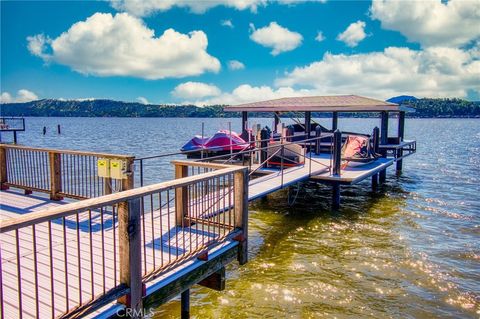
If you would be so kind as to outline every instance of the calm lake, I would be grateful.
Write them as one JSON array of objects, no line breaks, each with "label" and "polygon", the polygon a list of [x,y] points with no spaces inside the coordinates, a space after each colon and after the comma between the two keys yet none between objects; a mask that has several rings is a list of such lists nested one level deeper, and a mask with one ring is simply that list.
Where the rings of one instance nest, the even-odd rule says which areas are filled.
[{"label": "calm lake", "polygon": [[[303,184],[293,205],[288,204],[289,190],[283,190],[250,205],[249,244],[250,263],[240,267],[234,263],[227,270],[226,291],[218,292],[196,287],[192,289],[191,306],[192,317],[201,318],[364,318],[368,317],[385,318],[478,318],[480,314],[480,119],[406,119],[406,139],[417,139],[417,153],[405,160],[403,174],[397,178],[393,169],[389,170],[386,184],[375,192],[371,192],[369,180],[357,186],[343,188],[341,209],[333,213],[330,208],[330,189],[313,183]],[[241,119],[123,118],[26,118],[27,131],[18,135],[19,143],[32,146],[130,154],[140,157],[176,151],[195,134],[200,134],[203,121],[206,135],[230,126],[238,132]],[[173,175],[170,159],[144,161],[146,184],[170,179]],[[380,122],[376,119],[339,119],[340,130],[370,133],[372,128]],[[155,318],[177,318],[180,312],[179,300],[175,300],[155,310]],[[252,119],[253,122],[271,126],[272,119]],[[390,119],[392,136],[396,130],[396,119]],[[328,119],[319,119],[320,124],[330,127]],[[62,126],[61,136],[56,133],[57,123]],[[47,126],[47,135],[42,134],[43,126]]]}]

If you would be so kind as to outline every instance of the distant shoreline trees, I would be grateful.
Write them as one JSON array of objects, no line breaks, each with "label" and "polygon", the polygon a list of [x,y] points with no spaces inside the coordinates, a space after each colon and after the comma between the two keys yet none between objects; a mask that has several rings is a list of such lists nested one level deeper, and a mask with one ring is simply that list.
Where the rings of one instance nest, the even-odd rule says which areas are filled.
[{"label": "distant shoreline trees", "polygon": [[[200,107],[192,105],[162,105],[146,104],[108,100],[63,100],[45,99],[23,103],[8,103],[0,104],[0,112],[2,116],[71,117],[188,117],[216,118],[233,117],[240,117],[239,113],[223,112],[223,105],[216,105]],[[403,103],[416,109],[416,113],[409,113],[408,117],[429,118],[473,118],[480,117],[480,101],[470,101],[454,98],[436,99],[424,98]],[[346,113],[345,116],[358,117],[372,117],[373,113]],[[250,114],[251,116],[262,117],[271,117],[270,112]],[[330,113],[314,113],[313,117],[329,117]],[[286,113],[281,116],[294,115]]]}]

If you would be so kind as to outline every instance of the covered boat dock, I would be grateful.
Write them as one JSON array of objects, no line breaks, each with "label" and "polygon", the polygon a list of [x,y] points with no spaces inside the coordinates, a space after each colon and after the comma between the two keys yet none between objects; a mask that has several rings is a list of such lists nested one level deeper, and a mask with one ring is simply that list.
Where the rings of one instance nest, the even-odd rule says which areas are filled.
[{"label": "covered boat dock", "polygon": [[[248,134],[249,129],[248,124],[249,113],[271,112],[275,118],[273,132],[281,135],[285,133],[284,126],[280,122],[281,114],[304,113],[304,121],[301,125],[304,131],[305,141],[314,138],[318,138],[315,150],[311,147],[304,145],[307,156],[330,167],[330,169],[311,175],[309,179],[331,185],[333,190],[332,206],[337,209],[340,204],[340,186],[355,184],[371,177],[373,187],[386,181],[386,169],[395,163],[397,173],[401,173],[404,158],[416,152],[416,142],[411,140],[405,140],[405,116],[407,112],[414,112],[414,109],[406,106],[356,95],[337,95],[335,96],[322,96],[290,97],[225,107],[224,110],[228,112],[240,112],[242,116],[242,126],[243,134]],[[380,128],[375,128],[371,137],[375,140],[375,151],[382,156],[369,164],[359,167],[342,167],[341,150],[342,143],[347,135],[353,135],[357,133],[341,132],[338,128],[338,118],[343,113],[375,113],[379,115],[380,121]],[[331,113],[331,129],[325,129],[312,121],[312,115],[318,115],[322,113]],[[398,123],[396,136],[389,136],[389,118],[393,113]],[[272,171],[263,169],[264,174]]]}]

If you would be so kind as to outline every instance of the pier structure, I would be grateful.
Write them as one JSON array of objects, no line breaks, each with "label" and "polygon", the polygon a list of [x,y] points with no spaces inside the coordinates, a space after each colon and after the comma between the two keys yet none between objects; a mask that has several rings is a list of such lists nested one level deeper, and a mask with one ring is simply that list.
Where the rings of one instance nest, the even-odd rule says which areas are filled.
[{"label": "pier structure", "polygon": [[[191,287],[197,284],[216,290],[223,290],[225,286],[225,266],[236,259],[241,264],[247,263],[248,217],[248,179],[247,168],[234,165],[174,161],[175,174],[170,181],[134,188],[133,156],[46,149],[0,144],[0,176],[1,180],[0,205],[0,318],[107,318],[125,314],[129,317],[140,318],[150,309],[181,295],[182,318],[188,317],[189,293]],[[102,177],[105,163],[110,164],[112,177]],[[121,165],[121,175],[113,177],[116,165]]]},{"label": "pier structure", "polygon": [[0,143],[2,142],[2,138],[3,134],[7,132],[11,132],[13,135],[13,144],[17,144],[18,139],[17,137],[17,133],[25,131],[25,119],[21,117],[0,117]]},{"label": "pier structure", "polygon": [[[248,128],[248,112],[273,112],[276,125],[271,135],[262,129],[249,147],[241,151],[213,155],[202,149],[200,158],[169,161],[174,168],[174,175],[170,181],[145,185],[145,169],[151,161],[177,156],[182,153],[170,153],[141,158],[125,155],[46,149],[0,143],[0,234],[2,242],[0,249],[0,315],[4,318],[77,318],[81,317],[110,318],[123,313],[130,317],[140,317],[147,311],[180,295],[182,318],[188,318],[190,288],[197,284],[216,290],[225,289],[225,266],[236,259],[242,265],[248,261],[248,202],[264,197],[278,190],[306,181],[315,181],[332,186],[332,205],[335,210],[340,206],[341,186],[355,184],[371,178],[373,188],[385,181],[387,168],[396,163],[397,172],[402,171],[402,160],[416,151],[416,141],[404,140],[405,126],[405,112],[410,110],[396,104],[355,96],[290,98],[226,107],[226,111],[241,112],[244,134],[251,134]],[[380,114],[382,124],[372,132],[375,150],[380,156],[370,163],[359,167],[342,166],[341,148],[347,134],[355,134],[338,130],[338,117],[343,112],[376,112]],[[281,112],[305,112],[305,121],[301,130],[293,131],[281,124]],[[312,112],[332,112],[331,131],[312,122]],[[398,113],[398,136],[388,136],[388,113]]]},{"label": "pier structure", "polygon": [[[397,175],[401,173],[404,158],[416,152],[416,141],[404,139],[405,133],[405,112],[414,112],[414,109],[406,106],[365,97],[354,95],[340,95],[338,96],[315,96],[284,98],[224,107],[226,112],[240,112],[242,116],[242,122],[243,134],[247,134],[249,113],[272,112],[275,119],[274,133],[280,133],[279,141],[284,137],[285,127],[280,124],[280,113],[304,113],[303,129],[299,132],[295,132],[286,139],[296,141],[311,141],[316,138],[316,146],[312,146],[312,143],[304,143],[306,157],[312,158],[318,163],[322,163],[330,168],[326,171],[309,175],[310,180],[330,185],[332,189],[332,208],[339,208],[340,202],[341,186],[356,184],[368,178],[372,178],[372,187],[375,188],[378,184],[386,181],[386,169],[395,163]],[[350,132],[341,132],[338,128],[338,120],[340,115],[347,113],[375,113],[380,115],[380,128],[373,129],[371,134],[375,144],[375,152],[379,153],[381,157],[366,165],[359,167],[342,167],[341,148],[346,136],[358,134]],[[326,129],[312,122],[312,114],[331,113],[331,130]],[[397,122],[397,134],[389,137],[389,119],[392,114],[396,116]],[[276,140],[274,134],[272,140]]]}]

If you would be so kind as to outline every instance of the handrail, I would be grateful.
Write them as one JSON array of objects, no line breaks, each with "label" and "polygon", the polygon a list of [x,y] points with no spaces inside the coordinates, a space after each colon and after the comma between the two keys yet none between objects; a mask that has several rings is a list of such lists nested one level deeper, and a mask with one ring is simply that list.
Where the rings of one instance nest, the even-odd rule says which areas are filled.
[{"label": "handrail", "polygon": [[4,233],[9,231],[39,223],[72,215],[76,213],[91,209],[95,209],[106,206],[130,200],[138,197],[150,195],[161,191],[165,191],[189,185],[193,182],[198,182],[207,180],[213,177],[216,177],[244,170],[244,167],[231,167],[202,174],[155,184],[94,198],[84,200],[55,207],[32,213],[15,218],[4,220],[0,226],[0,233]]},{"label": "handrail", "polygon": [[5,148],[20,149],[30,151],[38,151],[56,153],[76,155],[94,156],[101,157],[110,158],[129,159],[133,159],[136,157],[133,155],[127,155],[115,154],[96,152],[91,152],[71,150],[65,150],[46,148],[35,147],[31,147],[20,145],[14,145],[10,144],[0,143],[0,148]]}]

